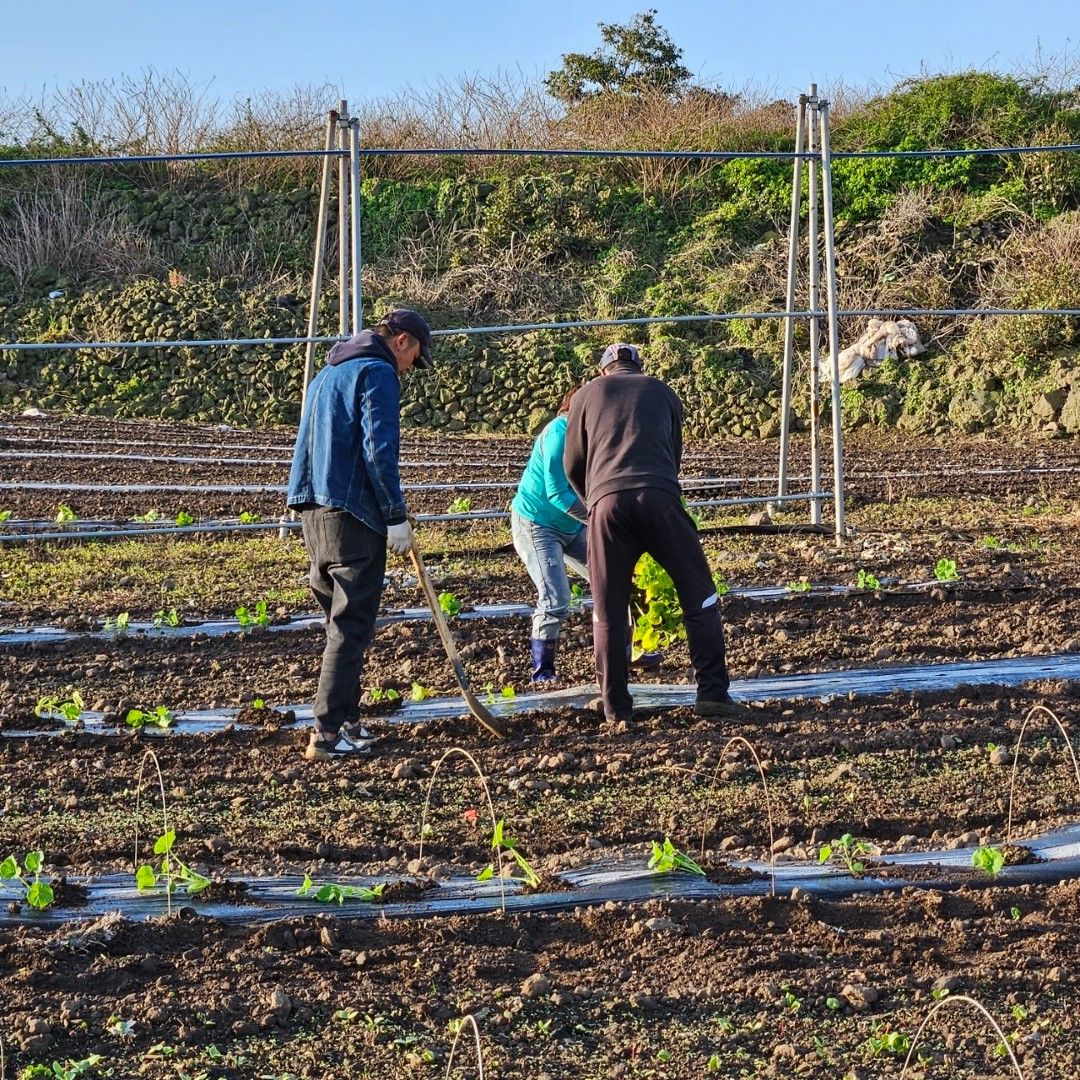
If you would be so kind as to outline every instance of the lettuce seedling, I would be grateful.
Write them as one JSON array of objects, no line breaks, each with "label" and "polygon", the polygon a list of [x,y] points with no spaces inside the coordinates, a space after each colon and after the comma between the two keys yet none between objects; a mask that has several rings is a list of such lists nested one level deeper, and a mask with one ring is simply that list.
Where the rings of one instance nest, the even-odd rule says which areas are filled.
[{"label": "lettuce seedling", "polygon": [[39,699],[35,709],[35,715],[41,718],[52,717],[62,719],[68,724],[77,725],[82,712],[85,707],[85,702],[80,692],[69,687],[70,699],[62,700],[56,697],[43,696]]},{"label": "lettuce seedling", "polygon": [[119,637],[123,637],[128,632],[130,621],[130,615],[127,611],[119,613],[116,617],[106,617],[103,628],[106,633],[113,633]]},{"label": "lettuce seedling", "polygon": [[[539,877],[518,849],[516,840],[505,835],[505,819],[501,819],[495,824],[491,845],[493,851],[501,849],[509,853],[514,859],[522,873],[523,879],[529,887],[534,888],[541,882]],[[494,875],[494,864],[490,864],[476,876],[476,881],[485,881],[491,879]]]},{"label": "lettuce seedling", "polygon": [[934,572],[936,580],[940,582],[949,582],[958,580],[959,577],[955,560],[944,558],[940,558],[935,565]]},{"label": "lettuce seedling", "polygon": [[173,723],[174,717],[171,711],[165,705],[160,705],[148,712],[136,708],[129,710],[125,717],[125,723],[133,728],[140,729],[146,726],[154,726],[165,730]]},{"label": "lettuce seedling", "polygon": [[648,868],[656,873],[666,873],[680,870],[701,876],[705,876],[705,872],[700,865],[677,849],[669,837],[665,837],[663,846],[654,841],[652,845],[652,854],[648,863]]},{"label": "lettuce seedling", "polygon": [[270,621],[267,602],[259,599],[251,609],[245,606],[238,607],[234,613],[241,627],[256,626],[267,626]]},{"label": "lettuce seedling", "polygon": [[245,511],[240,514],[238,519],[240,524],[257,524],[262,522],[262,517],[257,513]]},{"label": "lettuce seedling", "polygon": [[172,627],[178,627],[181,623],[181,618],[175,606],[166,612],[163,608],[155,612],[152,617],[152,623],[155,627],[160,628],[165,625]]},{"label": "lettuce seedling", "polygon": [[154,523],[161,520],[162,514],[156,509],[151,509],[141,515],[136,515],[133,520],[139,523]]},{"label": "lettuce seedling", "polygon": [[189,513],[185,511],[181,511],[176,515],[175,522],[176,525],[182,527],[188,526],[194,523],[194,517]]},{"label": "lettuce seedling", "polygon": [[397,690],[393,688],[371,687],[368,690],[372,704],[376,704],[385,701],[389,703],[401,699],[401,693]]},{"label": "lettuce seedling", "polygon": [[75,511],[69,506],[65,504],[61,504],[58,508],[55,520],[57,524],[65,524],[74,522],[78,519]]},{"label": "lettuce seedling", "polygon": [[794,593],[805,593],[812,590],[812,584],[807,578],[802,578],[787,583],[787,591]]},{"label": "lettuce seedling", "polygon": [[17,881],[23,887],[25,902],[36,910],[44,910],[54,902],[54,890],[48,882],[40,880],[43,861],[43,852],[39,850],[26,853],[21,869],[18,861],[14,855],[7,856],[0,864],[0,880]]},{"label": "lettuce seedling", "polygon": [[469,512],[472,508],[472,501],[470,497],[466,496],[461,496],[454,499],[448,506],[447,513],[452,514],[461,514]]},{"label": "lettuce seedling", "polygon": [[981,846],[972,854],[972,866],[982,870],[991,876],[995,876],[1001,872],[1005,865],[1005,854],[1000,848],[993,846]]},{"label": "lettuce seedling", "polygon": [[10,520],[13,516],[13,512],[9,509],[0,510],[0,522],[6,522]]},{"label": "lettuce seedling", "polygon": [[855,588],[864,590],[875,591],[879,590],[881,587],[879,579],[872,573],[863,569],[859,569]]},{"label": "lettuce seedling", "polygon": [[327,903],[335,902],[341,904],[347,899],[357,899],[364,902],[376,902],[380,900],[386,887],[385,883],[379,883],[371,887],[361,886],[350,886],[332,882],[317,886],[307,874],[304,881],[296,893],[297,897],[308,898],[318,902]]},{"label": "lettuce seedling", "polygon": [[410,700],[414,702],[421,702],[433,696],[433,691],[427,688],[417,681],[413,681],[411,687],[410,696]]},{"label": "lettuce seedling", "polygon": [[170,830],[157,839],[154,845],[153,854],[163,856],[158,870],[148,864],[139,867],[135,875],[137,887],[141,893],[156,888],[160,881],[165,881],[166,892],[171,893],[182,885],[188,895],[195,895],[203,891],[211,885],[210,879],[194,871],[173,853],[176,835],[174,830]]},{"label": "lettuce seedling", "polygon": [[438,600],[440,608],[447,617],[453,617],[459,614],[462,609],[462,605],[453,593],[449,592],[439,593]]}]

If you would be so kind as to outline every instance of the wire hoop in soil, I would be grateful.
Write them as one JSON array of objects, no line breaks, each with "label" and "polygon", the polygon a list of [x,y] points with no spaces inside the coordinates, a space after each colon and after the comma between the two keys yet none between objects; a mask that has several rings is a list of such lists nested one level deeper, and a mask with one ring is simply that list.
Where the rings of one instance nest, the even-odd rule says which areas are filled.
[{"label": "wire hoop in soil", "polygon": [[[771,895],[775,898],[776,890],[775,850],[773,850],[775,841],[773,820],[768,785],[762,763],[754,746],[742,736],[732,736],[725,744],[711,778],[710,791],[714,788],[726,755],[728,751],[734,743],[741,743],[749,750],[758,769],[764,792],[769,832],[769,856],[771,887]],[[704,858],[705,846],[709,831],[710,818],[707,809],[703,823],[700,856]]]},{"label": "wire hoop in soil", "polygon": [[1028,725],[1033,716],[1040,711],[1045,712],[1057,725],[1063,736],[1068,754],[1073,764],[1078,794],[1080,796],[1080,768],[1068,732],[1059,717],[1048,707],[1040,703],[1031,708],[1024,719],[1015,747],[1009,787],[1007,826],[1005,842],[1006,848],[1011,844],[1015,786],[1021,744]]},{"label": "wire hoop in soil", "polygon": [[1026,1079],[1004,1032],[995,1019],[981,1003],[966,995],[959,994],[946,997],[936,1003],[922,1022],[910,1047],[899,1080],[904,1080],[910,1063],[926,1026],[940,1009],[953,1003],[970,1005],[983,1015],[990,1023],[1004,1046],[1020,1080]]},{"label": "wire hoop in soil", "polygon": [[[485,774],[471,753],[461,747],[450,747],[436,762],[427,789],[422,813],[418,859],[418,866],[422,869],[424,840],[431,795],[436,778],[443,763],[450,755],[459,754],[467,758],[474,768],[480,780],[488,805],[494,835],[497,825],[493,802]],[[500,892],[500,909],[505,915],[505,881],[503,875],[503,862],[501,848],[496,845],[495,852],[497,861]]]},{"label": "wire hoop in soil", "polygon": [[484,1067],[481,1041],[476,1019],[471,1013],[462,1018],[454,1037],[448,1058],[444,1080],[449,1080],[458,1044],[462,1034],[467,1026],[471,1027],[476,1047],[478,1080],[484,1080]]},{"label": "wire hoop in soil", "polygon": [[[151,759],[157,771],[161,799],[163,822],[163,834],[167,835],[169,831],[166,796],[164,788],[162,771],[156,753],[151,749],[147,749],[140,762],[136,790],[135,823],[135,847],[133,865],[133,873],[138,873],[139,831],[139,812],[144,770],[147,758]],[[167,913],[170,917],[172,913],[171,894],[171,874],[170,880],[167,884],[166,895]]]}]

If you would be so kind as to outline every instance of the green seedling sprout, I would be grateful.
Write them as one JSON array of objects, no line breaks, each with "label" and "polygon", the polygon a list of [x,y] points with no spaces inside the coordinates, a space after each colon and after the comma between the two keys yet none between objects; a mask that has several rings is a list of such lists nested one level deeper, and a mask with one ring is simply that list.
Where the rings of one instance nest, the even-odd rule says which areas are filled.
[{"label": "green seedling sprout", "polygon": [[15,855],[8,855],[0,864],[0,880],[13,881],[17,882],[22,886],[25,902],[36,910],[43,910],[53,903],[55,895],[50,882],[41,880],[41,869],[44,859],[43,852],[39,850],[25,853],[21,867]]},{"label": "green seedling sprout", "polygon": [[648,868],[656,873],[667,873],[680,870],[700,876],[705,876],[705,872],[699,864],[676,848],[669,837],[664,838],[663,846],[654,841],[652,845],[652,853],[648,863]]},{"label": "green seedling sprout", "polygon": [[[516,840],[505,835],[505,819],[500,819],[495,825],[493,832],[491,846],[494,851],[502,850],[508,852],[514,859],[522,873],[523,879],[529,887],[534,888],[540,884],[540,878],[535,872],[518,849]],[[494,876],[495,870],[494,864],[490,864],[476,876],[476,881],[482,881],[490,880]]]},{"label": "green seedling sprout", "polygon": [[447,509],[447,514],[463,514],[469,512],[472,508],[472,501],[470,497],[466,496],[459,496],[452,500]]},{"label": "green seedling sprout", "polygon": [[937,581],[942,582],[951,582],[959,579],[955,560],[945,558],[941,558],[936,563],[934,569],[934,575]]},{"label": "green seedling sprout", "polygon": [[77,1080],[81,1077],[88,1076],[97,1065],[105,1059],[99,1054],[91,1054],[87,1058],[77,1061],[69,1059],[65,1062],[55,1061],[50,1066],[35,1064],[29,1066],[21,1073],[21,1080]]},{"label": "green seedling sprout", "polygon": [[113,633],[118,637],[125,636],[129,629],[130,619],[129,613],[125,611],[120,613],[114,617],[106,617],[103,628],[106,633]]},{"label": "green seedling sprout", "polygon": [[61,503],[58,507],[55,519],[56,523],[61,525],[75,522],[77,518],[75,511],[69,506]]},{"label": "green seedling sprout", "polygon": [[241,627],[259,626],[264,627],[268,625],[270,621],[267,602],[263,600],[258,600],[251,609],[245,606],[238,607],[234,613]]},{"label": "green seedling sprout", "polygon": [[858,572],[855,588],[862,590],[877,591],[881,588],[879,579],[873,574],[861,568]]},{"label": "green seedling sprout", "polygon": [[177,856],[173,852],[177,835],[171,829],[157,838],[153,849],[154,855],[163,856],[158,870],[152,864],[142,864],[135,873],[136,884],[140,893],[156,888],[160,882],[164,882],[167,894],[171,894],[177,887],[183,887],[189,896],[199,894],[211,885],[210,879],[193,870]]},{"label": "green seedling sprout", "polygon": [[133,519],[135,522],[147,524],[155,523],[161,520],[162,514],[156,508],[152,508],[142,515],[136,515]]},{"label": "green seedling sprout", "polygon": [[789,592],[794,593],[803,593],[810,592],[813,587],[811,582],[804,577],[800,579],[788,582],[786,587]]},{"label": "green seedling sprout", "polygon": [[980,846],[972,855],[972,864],[975,868],[980,869],[991,876],[995,876],[1001,872],[1005,865],[1005,856],[1003,851],[995,846]]},{"label": "green seedling sprout", "polygon": [[417,681],[413,681],[411,685],[410,696],[410,700],[414,702],[421,702],[433,696],[433,691],[427,688]]},{"label": "green seedling sprout", "polygon": [[162,729],[166,729],[173,723],[174,717],[172,712],[164,705],[160,705],[152,710],[146,711],[135,708],[129,710],[125,717],[125,722],[128,726],[138,729],[148,726],[152,726]]},{"label": "green seedling sprout", "polygon": [[166,625],[170,627],[178,627],[181,623],[181,618],[175,606],[167,611],[160,609],[153,614],[152,619],[152,623],[154,627],[159,628]]},{"label": "green seedling sprout", "polygon": [[1017,921],[1023,916],[1020,908],[1016,906],[1012,906],[1009,910],[1010,917],[1013,921]]},{"label": "green seedling sprout", "polygon": [[371,687],[368,690],[372,704],[376,704],[385,701],[389,703],[401,699],[401,693],[397,690],[393,688]]},{"label": "green seedling sprout", "polygon": [[379,902],[386,887],[386,883],[379,883],[371,887],[343,885],[335,882],[330,882],[320,885],[315,885],[309,875],[305,875],[304,882],[295,894],[299,897],[306,898],[319,902],[343,904],[346,899],[355,899],[370,903]]},{"label": "green seedling sprout", "polygon": [[262,516],[257,513],[246,511],[240,513],[238,520],[240,524],[258,524],[262,522]]},{"label": "green seedling sprout", "polygon": [[893,1031],[882,1031],[876,1026],[864,1045],[869,1057],[877,1057],[884,1053],[897,1055],[908,1052],[912,1045],[910,1037],[901,1032]]},{"label": "green seedling sprout", "polygon": [[180,527],[184,527],[192,525],[195,519],[191,514],[182,510],[177,513],[175,520],[175,524]]},{"label": "green seedling sprout", "polygon": [[252,701],[250,707],[256,711],[261,711],[266,709],[267,705],[265,699],[256,697]]},{"label": "green seedling sprout", "polygon": [[14,513],[9,509],[0,510],[0,523],[10,521]]},{"label": "green seedling sprout", "polygon": [[443,614],[450,618],[454,617],[460,613],[462,609],[461,603],[453,593],[449,592],[443,592],[438,595],[438,603]]},{"label": "green seedling sprout", "polygon": [[572,611],[578,611],[582,609],[585,594],[582,586],[577,582],[573,582],[570,588],[570,601],[569,606]]},{"label": "green seedling sprout", "polygon": [[35,715],[41,718],[52,717],[62,719],[67,723],[74,726],[78,725],[81,714],[85,707],[85,701],[80,692],[69,687],[67,692],[70,696],[66,699],[61,699],[57,697],[44,696],[39,699],[35,708]]},{"label": "green seedling sprout", "polygon": [[861,858],[872,853],[872,847],[864,841],[857,840],[848,832],[838,839],[835,839],[821,847],[818,854],[819,864],[824,864],[834,857],[843,863],[849,874],[856,875],[863,873],[865,865]]}]

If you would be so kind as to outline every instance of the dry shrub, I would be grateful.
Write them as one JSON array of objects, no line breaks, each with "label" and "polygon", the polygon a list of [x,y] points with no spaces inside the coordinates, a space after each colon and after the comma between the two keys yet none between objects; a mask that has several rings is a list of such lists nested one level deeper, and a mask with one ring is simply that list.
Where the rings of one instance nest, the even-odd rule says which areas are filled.
[{"label": "dry shrub", "polygon": [[[1014,231],[994,252],[989,266],[981,275],[980,292],[983,305],[990,307],[1056,309],[1080,307],[1080,210],[1061,215],[1044,224],[1032,224]],[[976,321],[969,335],[970,350],[977,355],[1030,360],[1044,359],[1058,349],[1075,345],[1080,339],[1080,319],[1072,317],[1019,316],[1015,317],[989,317]]]},{"label": "dry shrub", "polygon": [[365,297],[395,297],[434,315],[438,321],[459,325],[491,325],[509,322],[548,321],[553,311],[577,309],[585,296],[581,282],[562,267],[546,267],[523,248],[503,248],[480,263],[460,264],[460,251],[477,249],[477,234],[454,223],[438,224],[429,220],[426,227],[410,236],[400,237],[391,253],[363,267],[363,286]]},{"label": "dry shrub", "polygon": [[15,193],[6,212],[0,219],[0,265],[9,270],[19,284],[24,285],[36,269],[49,266],[64,274],[75,276],[91,272],[98,272],[120,281],[161,270],[164,265],[154,255],[147,237],[121,221],[117,211],[106,207],[87,190],[83,176],[74,168],[49,166],[39,174],[40,187]]}]

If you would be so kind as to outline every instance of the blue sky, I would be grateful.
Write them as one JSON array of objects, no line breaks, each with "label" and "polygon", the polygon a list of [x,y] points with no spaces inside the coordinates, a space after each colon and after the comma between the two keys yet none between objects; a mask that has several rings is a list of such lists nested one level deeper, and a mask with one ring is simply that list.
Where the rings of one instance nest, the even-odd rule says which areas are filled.
[{"label": "blue sky", "polygon": [[[138,73],[144,69],[179,70],[198,82],[211,80],[210,93],[223,99],[300,83],[333,83],[350,100],[380,98],[464,73],[486,75],[504,69],[538,79],[557,66],[564,51],[590,51],[599,44],[598,21],[625,23],[651,3],[616,0],[469,0],[414,0],[410,3],[266,0],[47,0],[42,4],[10,1],[5,6],[0,84],[9,97],[37,93],[45,86]],[[1080,9],[1074,0],[1029,0],[1021,5],[1003,0],[908,0],[903,5],[851,0],[756,0],[651,0],[660,22],[684,51],[684,63],[703,80],[734,90],[750,83],[788,98],[814,79],[823,85],[888,86],[907,74],[972,67],[1010,69],[1042,52],[1054,55],[1075,51],[1080,34]]]}]

